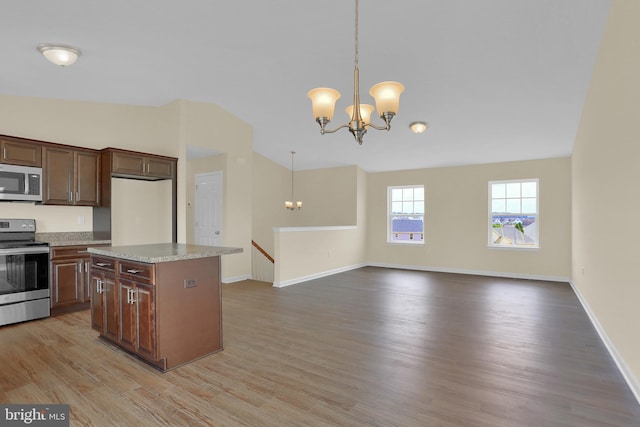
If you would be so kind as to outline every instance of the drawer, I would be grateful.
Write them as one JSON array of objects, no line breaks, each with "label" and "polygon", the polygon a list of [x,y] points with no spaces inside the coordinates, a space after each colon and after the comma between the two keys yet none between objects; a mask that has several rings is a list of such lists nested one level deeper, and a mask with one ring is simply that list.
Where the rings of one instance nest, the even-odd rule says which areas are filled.
[{"label": "drawer", "polygon": [[50,247],[50,256],[52,260],[62,259],[79,258],[88,258],[90,255],[87,250],[87,248],[92,247],[109,246],[107,245],[75,245],[71,246],[58,246]]},{"label": "drawer", "polygon": [[89,253],[87,251],[87,246],[61,246],[59,247],[50,247],[50,255],[53,260],[59,259],[72,258],[80,258],[89,257]]},{"label": "drawer", "polygon": [[154,266],[153,264],[141,263],[132,261],[124,260],[119,260],[118,265],[118,273],[120,277],[124,277],[136,281],[146,283],[153,283],[153,274]]},{"label": "drawer", "polygon": [[116,260],[113,258],[97,256],[93,255],[91,258],[91,268],[94,268],[108,271],[113,272],[115,271],[115,266]]}]

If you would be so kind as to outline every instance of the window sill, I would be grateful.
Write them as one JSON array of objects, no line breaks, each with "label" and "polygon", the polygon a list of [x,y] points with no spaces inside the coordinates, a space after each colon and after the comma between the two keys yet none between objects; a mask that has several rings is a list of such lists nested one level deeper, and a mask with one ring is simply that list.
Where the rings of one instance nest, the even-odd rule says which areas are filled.
[{"label": "window sill", "polygon": [[389,245],[398,246],[424,246],[424,241],[416,242],[412,242],[406,241],[408,242],[403,242],[387,241],[388,246]]},{"label": "window sill", "polygon": [[537,252],[540,248],[539,246],[500,246],[488,245],[487,247],[488,249],[497,250],[506,250],[527,251]]}]

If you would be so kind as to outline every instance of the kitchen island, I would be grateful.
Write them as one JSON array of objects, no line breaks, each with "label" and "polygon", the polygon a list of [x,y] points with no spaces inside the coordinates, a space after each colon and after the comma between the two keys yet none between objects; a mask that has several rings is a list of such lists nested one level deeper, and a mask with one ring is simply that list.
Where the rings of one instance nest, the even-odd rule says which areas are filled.
[{"label": "kitchen island", "polygon": [[202,357],[222,350],[221,285],[220,256],[242,252],[241,248],[217,247],[172,243],[143,245],[95,247],[87,249],[91,256],[91,326],[100,333],[100,337],[114,344],[163,371],[170,370]]}]

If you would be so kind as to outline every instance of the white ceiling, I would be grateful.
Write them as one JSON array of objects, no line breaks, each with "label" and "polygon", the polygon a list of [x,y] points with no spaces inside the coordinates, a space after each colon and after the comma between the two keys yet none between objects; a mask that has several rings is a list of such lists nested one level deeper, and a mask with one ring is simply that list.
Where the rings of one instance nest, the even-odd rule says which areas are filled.
[{"label": "white ceiling", "polygon": [[[359,58],[362,102],[371,103],[368,88],[378,81],[395,80],[405,84],[399,111],[389,132],[370,130],[360,147],[346,129],[322,137],[312,116],[307,90],[319,86],[333,87],[342,93],[331,128],[349,121],[343,109],[353,101],[354,2],[345,0],[304,1],[298,0],[247,1],[187,0],[121,0],[3,1],[0,6],[0,42],[3,51],[0,74],[0,94],[159,106],[181,98],[215,103],[254,126],[254,151],[290,168],[292,150],[296,151],[296,170],[357,164],[369,172],[569,156],[611,0],[360,0]],[[82,50],[82,56],[74,66],[62,69],[49,63],[36,51],[36,45],[47,42],[74,45]],[[407,125],[416,120],[428,121],[432,127],[422,135],[412,134]]]}]

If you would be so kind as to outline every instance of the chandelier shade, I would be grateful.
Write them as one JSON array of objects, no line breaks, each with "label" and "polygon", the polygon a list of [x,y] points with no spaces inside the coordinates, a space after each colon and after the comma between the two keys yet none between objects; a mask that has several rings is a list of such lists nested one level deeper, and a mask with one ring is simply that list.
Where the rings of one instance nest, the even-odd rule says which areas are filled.
[{"label": "chandelier shade", "polygon": [[337,100],[341,97],[340,93],[336,90],[329,88],[316,88],[309,91],[307,95],[311,99],[313,115],[315,119],[322,118],[326,119],[328,123],[333,117]]},{"label": "chandelier shade", "polygon": [[[374,107],[372,105],[366,104],[360,104],[360,114],[363,122],[365,123],[369,123],[370,121],[370,117],[373,111],[374,111]],[[352,118],[353,116],[353,111],[354,107],[355,106],[351,105],[345,109],[346,113],[347,113],[348,117]]]},{"label": "chandelier shade", "polygon": [[372,86],[369,93],[374,97],[377,111],[379,116],[384,122],[384,126],[376,125],[370,121],[370,116],[374,109],[370,104],[361,104],[359,92],[358,43],[358,19],[359,1],[355,0],[355,44],[354,67],[354,89],[353,104],[346,109],[351,121],[332,130],[326,128],[327,124],[332,120],[335,109],[335,104],[340,97],[340,93],[334,89],[326,88],[317,88],[310,90],[307,94],[311,101],[314,119],[320,126],[321,134],[334,133],[343,128],[348,128],[360,146],[363,142],[363,137],[369,128],[373,128],[377,130],[389,130],[391,121],[399,109],[399,98],[405,87],[400,83],[391,81],[382,82]]},{"label": "chandelier shade", "polygon": [[397,114],[399,109],[399,102],[400,96],[404,90],[404,86],[400,83],[391,81],[378,83],[371,87],[369,94],[374,97],[378,114],[382,117],[386,114]]}]

